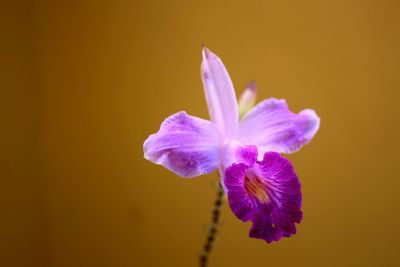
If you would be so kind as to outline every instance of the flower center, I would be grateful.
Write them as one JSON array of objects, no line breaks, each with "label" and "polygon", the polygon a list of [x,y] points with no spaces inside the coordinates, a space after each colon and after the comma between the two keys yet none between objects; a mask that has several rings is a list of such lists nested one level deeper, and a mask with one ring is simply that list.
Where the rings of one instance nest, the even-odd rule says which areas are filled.
[{"label": "flower center", "polygon": [[246,175],[244,181],[244,187],[246,191],[250,196],[255,198],[259,201],[266,204],[270,201],[270,199],[267,193],[266,188],[266,187],[262,181],[256,176],[252,177],[250,175],[250,177]]}]

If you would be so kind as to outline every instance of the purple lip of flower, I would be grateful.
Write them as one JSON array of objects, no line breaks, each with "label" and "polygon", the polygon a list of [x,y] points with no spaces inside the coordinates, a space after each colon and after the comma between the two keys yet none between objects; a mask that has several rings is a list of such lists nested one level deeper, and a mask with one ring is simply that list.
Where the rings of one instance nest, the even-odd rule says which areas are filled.
[{"label": "purple lip of flower", "polygon": [[264,240],[269,243],[279,240],[282,236],[288,237],[296,233],[295,223],[300,223],[302,218],[301,205],[301,198],[300,183],[289,161],[275,152],[266,152],[262,161],[258,161],[249,166],[243,163],[233,164],[226,169],[224,181],[227,190],[229,205],[236,216],[244,222],[251,220],[253,224],[250,230],[249,236],[255,238]]},{"label": "purple lip of flower", "polygon": [[[182,111],[172,115],[165,119],[157,133],[150,136],[144,143],[144,157],[154,163],[161,165],[182,177],[189,178],[209,173],[218,169],[232,209],[237,217],[245,221],[251,220],[253,224],[249,235],[270,242],[295,233],[294,222],[299,223],[301,219],[301,200],[300,185],[289,161],[281,157],[278,153],[294,153],[311,140],[318,130],[320,121],[314,110],[306,109],[297,114],[291,112],[288,108],[285,100],[267,99],[252,107],[256,93],[255,84],[250,84],[241,97],[238,105],[232,82],[226,69],[221,60],[208,49],[204,48],[201,69],[202,78],[211,121],[191,116]],[[234,175],[240,170],[245,175],[241,178]],[[240,186],[242,199],[231,192],[238,192]],[[257,155],[259,155],[261,161],[257,161]],[[246,211],[244,216],[239,211]]]}]

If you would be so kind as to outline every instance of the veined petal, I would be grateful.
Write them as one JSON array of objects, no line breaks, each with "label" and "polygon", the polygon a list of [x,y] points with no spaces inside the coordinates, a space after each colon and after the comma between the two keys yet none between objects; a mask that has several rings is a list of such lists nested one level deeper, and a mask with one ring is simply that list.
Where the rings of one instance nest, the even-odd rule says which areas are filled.
[{"label": "veined petal", "polygon": [[244,222],[246,222],[253,219],[256,213],[257,209],[257,203],[250,198],[244,187],[244,182],[246,175],[246,170],[250,167],[242,162],[237,164],[233,164],[225,170],[225,177],[223,183],[227,192],[229,204],[231,209],[236,216],[238,218]]},{"label": "veined petal", "polygon": [[225,190],[226,188],[224,183],[225,173],[225,168],[235,163],[243,163],[245,167],[248,165],[252,165],[256,162],[258,153],[257,147],[252,145],[248,146],[244,146],[234,141],[230,141],[232,142],[227,143],[223,146],[221,164],[219,172],[220,172],[221,184]]},{"label": "veined petal", "polygon": [[302,146],[309,143],[319,128],[320,120],[314,111],[309,109],[304,110],[297,114],[293,113],[289,110],[285,100],[269,99],[263,101],[250,110],[241,121],[237,138],[238,141],[246,145],[254,145],[258,146],[260,152],[272,151],[284,153],[292,153],[299,150]]},{"label": "veined petal", "polygon": [[184,111],[172,115],[166,119],[161,125],[160,129],[157,133],[150,136],[144,143],[144,157],[148,160],[165,167],[180,176],[187,178],[209,173],[216,169],[220,163],[220,156],[221,136],[215,125],[208,121],[196,117],[190,116]]},{"label": "veined petal", "polygon": [[302,219],[301,202],[301,185],[289,161],[275,152],[269,152],[264,154],[263,160],[257,162],[251,166],[241,163],[232,165],[226,169],[224,183],[227,191],[229,204],[232,210],[237,217],[243,221],[252,221],[252,226],[249,233],[250,237],[264,240],[268,243],[279,240],[282,236],[288,237],[296,233],[295,223],[300,223]]},{"label": "veined petal", "polygon": [[219,57],[206,48],[203,48],[203,60],[201,66],[202,81],[203,81],[208,108],[211,119],[225,136],[229,138],[234,136],[238,128],[238,123],[239,117],[236,97],[233,85],[230,77],[224,65]]}]

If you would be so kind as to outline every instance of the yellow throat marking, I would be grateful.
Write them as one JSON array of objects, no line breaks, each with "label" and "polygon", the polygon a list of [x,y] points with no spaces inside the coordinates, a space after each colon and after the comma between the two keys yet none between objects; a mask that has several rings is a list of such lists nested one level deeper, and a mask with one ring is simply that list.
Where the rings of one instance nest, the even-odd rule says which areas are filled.
[{"label": "yellow throat marking", "polygon": [[251,177],[245,176],[244,182],[244,186],[246,191],[250,196],[254,197],[259,201],[266,204],[270,201],[270,199],[267,193],[266,189],[266,185],[257,177]]}]

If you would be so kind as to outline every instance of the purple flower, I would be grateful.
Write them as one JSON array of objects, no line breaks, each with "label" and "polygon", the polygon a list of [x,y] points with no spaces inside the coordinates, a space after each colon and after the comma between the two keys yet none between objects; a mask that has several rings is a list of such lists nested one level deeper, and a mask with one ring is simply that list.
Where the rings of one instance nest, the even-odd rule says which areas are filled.
[{"label": "purple flower", "polygon": [[252,237],[265,240],[269,243],[278,240],[283,236],[288,237],[297,232],[294,223],[300,223],[302,218],[301,205],[301,198],[300,183],[289,161],[275,152],[266,152],[261,161],[256,161],[255,154],[253,158],[255,164],[248,165],[243,163],[233,164],[226,169],[224,182],[228,192],[228,198],[231,209],[238,218],[245,222],[249,220],[253,222],[249,235]]},{"label": "purple flower", "polygon": [[278,240],[283,236],[288,237],[296,232],[295,223],[300,223],[302,216],[300,183],[289,161],[278,153],[294,153],[311,140],[319,128],[319,118],[313,110],[307,109],[297,114],[291,112],[288,108],[285,100],[267,99],[252,107],[255,101],[256,91],[254,82],[248,86],[240,99],[238,105],[231,79],[221,60],[208,49],[204,47],[201,71],[211,122],[189,115],[183,111],[176,113],[165,119],[157,133],[150,136],[144,143],[144,154],[145,158],[170,170],[182,177],[189,178],[212,172],[219,168],[223,186],[227,194],[230,207],[236,216],[243,221],[253,221],[249,236],[270,242]]}]

